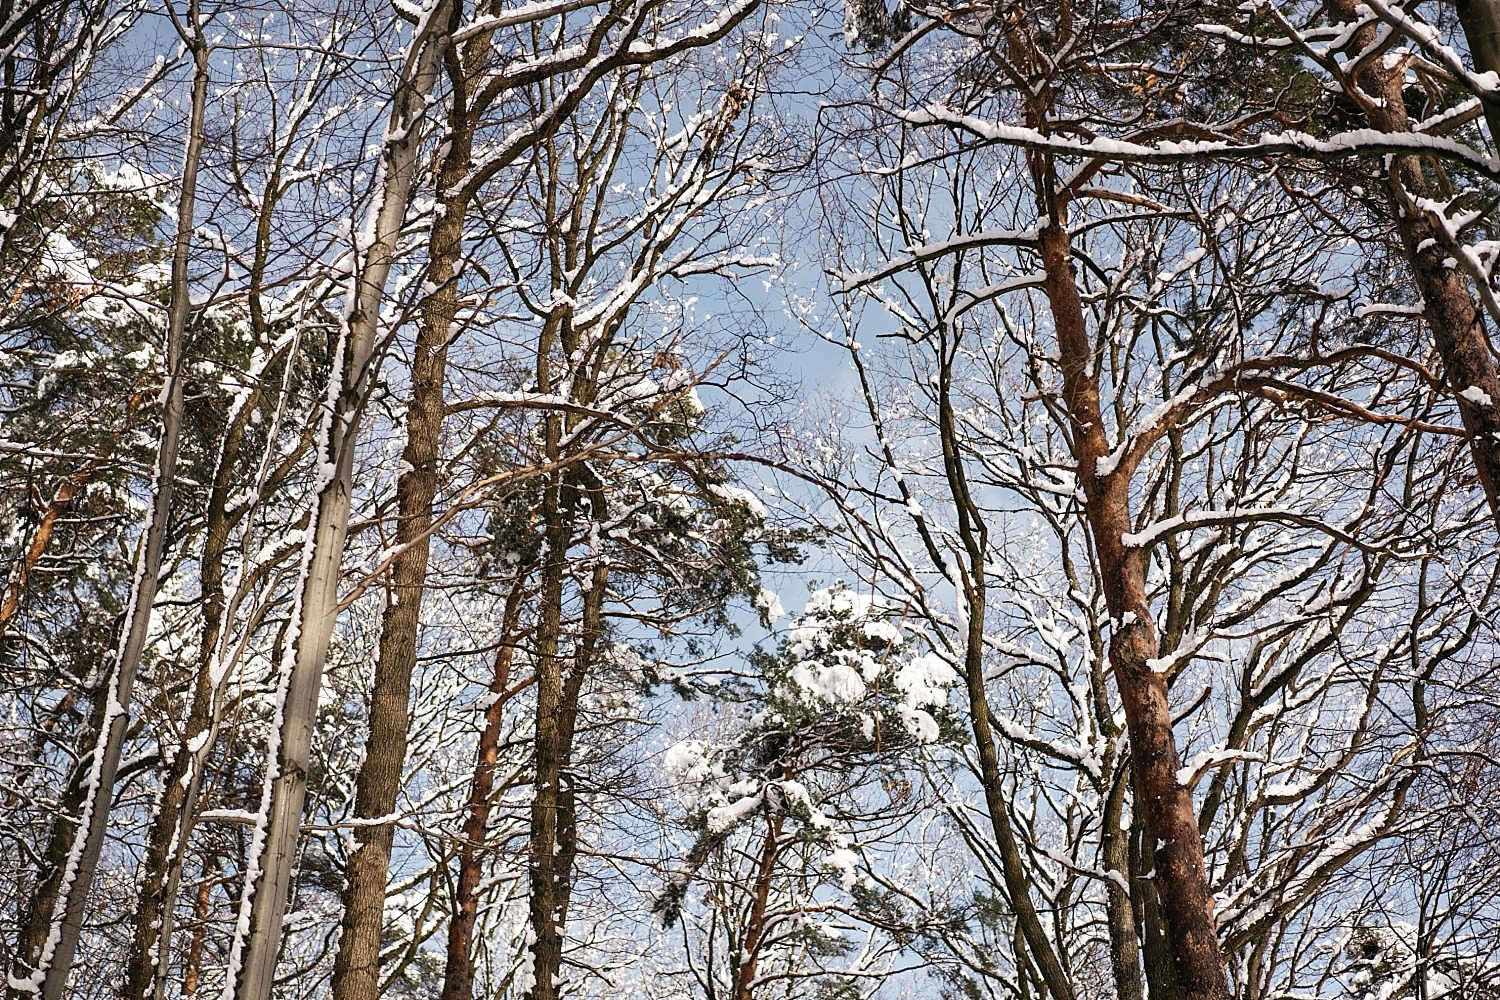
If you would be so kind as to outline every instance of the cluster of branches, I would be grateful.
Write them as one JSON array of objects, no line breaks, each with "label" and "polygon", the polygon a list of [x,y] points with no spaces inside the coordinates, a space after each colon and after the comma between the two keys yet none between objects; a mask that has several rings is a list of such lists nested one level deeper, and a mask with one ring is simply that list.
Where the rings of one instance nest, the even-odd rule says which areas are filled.
[{"label": "cluster of branches", "polygon": [[0,956],[7,997],[427,998],[949,996],[1208,1000],[1311,996],[1490,998],[1500,991],[1500,846],[1495,839],[1500,390],[1494,209],[1500,189],[1500,6],[1414,2],[1061,4],[634,0],[239,4],[0,1],[0,664]]}]

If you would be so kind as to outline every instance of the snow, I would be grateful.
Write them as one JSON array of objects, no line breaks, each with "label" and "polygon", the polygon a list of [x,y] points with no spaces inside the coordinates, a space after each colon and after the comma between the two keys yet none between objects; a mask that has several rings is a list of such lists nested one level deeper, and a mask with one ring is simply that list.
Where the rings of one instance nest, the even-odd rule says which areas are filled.
[{"label": "snow", "polygon": [[1489,407],[1493,405],[1492,397],[1480,387],[1471,385],[1458,393],[1460,397],[1478,406]]},{"label": "snow", "polygon": [[754,602],[755,607],[763,612],[768,624],[772,627],[786,615],[781,599],[777,593],[762,587]]},{"label": "snow", "polygon": [[710,809],[706,818],[706,827],[711,834],[722,834],[762,807],[762,799],[758,794],[739,799],[728,804]]}]

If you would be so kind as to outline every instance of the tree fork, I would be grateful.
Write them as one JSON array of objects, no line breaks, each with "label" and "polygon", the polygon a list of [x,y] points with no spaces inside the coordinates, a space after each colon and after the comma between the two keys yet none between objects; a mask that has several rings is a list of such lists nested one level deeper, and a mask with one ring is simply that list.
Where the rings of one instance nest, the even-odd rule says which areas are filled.
[{"label": "tree fork", "polygon": [[1039,235],[1045,287],[1058,343],[1065,405],[1073,427],[1077,472],[1113,628],[1109,646],[1110,661],[1125,712],[1130,742],[1136,806],[1141,812],[1155,873],[1153,881],[1164,918],[1182,1000],[1225,1000],[1229,997],[1225,968],[1217,937],[1213,897],[1208,884],[1202,844],[1190,793],[1177,779],[1179,762],[1164,678],[1150,666],[1159,649],[1146,592],[1144,551],[1127,548],[1122,537],[1132,530],[1129,505],[1130,468],[1122,465],[1101,473],[1101,462],[1109,456],[1093,356],[1072,264],[1071,240],[1059,217],[1061,205],[1053,205],[1054,216]]}]

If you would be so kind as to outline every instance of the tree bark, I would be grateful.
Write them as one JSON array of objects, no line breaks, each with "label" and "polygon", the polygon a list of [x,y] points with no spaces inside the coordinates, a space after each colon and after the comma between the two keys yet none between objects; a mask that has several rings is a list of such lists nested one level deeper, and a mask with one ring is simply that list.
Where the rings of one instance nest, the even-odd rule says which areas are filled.
[{"label": "tree bark", "polygon": [[393,814],[400,789],[408,742],[410,683],[416,661],[422,603],[428,567],[433,509],[439,483],[440,441],[445,409],[444,382],[450,330],[459,306],[457,282],[463,247],[463,227],[472,191],[465,181],[470,165],[476,118],[483,109],[468,107],[469,82],[482,71],[489,51],[489,34],[483,31],[465,46],[460,66],[449,66],[453,86],[445,152],[438,172],[438,214],[432,229],[425,278],[432,291],[424,301],[414,349],[407,412],[407,438],[402,455],[405,469],[397,483],[398,515],[390,601],[384,612],[370,706],[369,733],[356,787],[356,849],[349,859],[341,935],[332,981],[333,1000],[378,1000],[380,989],[380,949],[388,873],[395,832]]},{"label": "tree bark", "polygon": [[98,467],[103,459],[97,458],[62,481],[37,524],[31,540],[0,602],[0,637],[4,634],[5,629],[18,610],[29,580],[47,547],[60,517],[64,514],[74,498]]},{"label": "tree bark", "polygon": [[523,575],[517,579],[504,610],[502,644],[497,653],[483,727],[476,753],[476,762],[463,829],[453,910],[448,927],[445,969],[441,1000],[471,1000],[473,984],[473,933],[477,917],[480,887],[488,854],[487,841],[488,826],[493,807],[494,785],[503,729],[504,707],[515,691],[510,686],[515,647],[519,639],[519,617],[525,580]]},{"label": "tree bark", "polygon": [[[1420,158],[1410,155],[1391,156],[1387,179],[1395,225],[1425,307],[1424,315],[1443,365],[1444,376],[1457,401],[1478,478],[1498,529],[1500,525],[1500,378],[1482,310],[1462,271],[1445,263],[1455,256],[1450,235],[1421,202],[1431,196]],[[1363,59],[1353,78],[1363,96],[1357,99],[1371,124],[1382,132],[1407,133],[1413,128],[1403,97],[1404,67],[1389,67],[1382,57]],[[1491,0],[1463,0],[1458,9],[1478,70],[1500,70],[1500,11]],[[1376,40],[1373,24],[1356,32],[1348,47],[1351,52],[1363,51]],[[1331,14],[1345,23],[1357,19],[1354,0],[1333,0]],[[1494,137],[1500,110],[1488,99],[1483,105]]]},{"label": "tree bark", "polygon": [[182,853],[196,807],[201,775],[195,766],[209,750],[217,690],[214,676],[226,607],[225,559],[234,518],[229,509],[243,438],[258,392],[254,392],[226,430],[205,512],[204,546],[200,561],[200,605],[203,611],[192,696],[182,738],[172,755],[163,779],[163,791],[147,837],[147,850],[142,868],[134,931],[121,994],[123,998],[164,997],[176,895],[181,878]]},{"label": "tree bark", "polygon": [[208,46],[201,32],[196,1],[188,8],[189,34],[185,38],[194,60],[191,106],[173,252],[168,322],[164,340],[165,382],[161,395],[162,421],[153,486],[153,508],[137,554],[133,585],[106,691],[100,693],[106,699],[79,821],[63,866],[55,899],[45,903],[52,912],[51,925],[33,971],[25,979],[40,987],[43,1000],[63,1000],[82,928],[88,895],[102,849],[127,728],[136,675],[149,632],[171,510],[183,414],[182,343],[191,304],[188,267],[193,232],[197,174],[202,145],[208,81]]},{"label": "tree bark", "polygon": [[[1495,0],[1456,0],[1455,4],[1461,26],[1464,32],[1475,69],[1480,73],[1493,72],[1500,73],[1500,3]],[[1490,130],[1492,145],[1500,143],[1500,100],[1486,96],[1482,100],[1486,120]]]},{"label": "tree bark", "polygon": [[351,503],[353,460],[364,397],[374,376],[373,358],[380,308],[399,233],[405,222],[418,165],[422,118],[442,64],[451,17],[452,0],[437,0],[414,33],[383,146],[370,227],[372,237],[355,267],[355,277],[319,429],[317,448],[318,478],[316,505],[308,531],[292,615],[295,632],[282,665],[278,700],[280,718],[270,745],[260,815],[252,840],[238,925],[249,929],[234,936],[228,971],[232,994],[240,1000],[269,1000],[306,792],[314,720],[323,668],[337,613],[339,574]]},{"label": "tree bark", "polygon": [[775,864],[780,852],[780,836],[784,823],[784,816],[778,816],[773,820],[768,818],[766,834],[763,841],[752,891],[752,897],[741,954],[742,960],[735,970],[733,1000],[753,1000],[753,990],[759,955],[767,926],[766,916]]},{"label": "tree bark", "polygon": [[1128,493],[1132,468],[1107,464],[1110,449],[1103,421],[1093,347],[1088,334],[1071,259],[1071,243],[1057,203],[1039,241],[1044,270],[1044,285],[1058,341],[1065,404],[1073,432],[1073,446],[1088,525],[1113,629],[1108,654],[1124,708],[1130,743],[1136,807],[1142,815],[1148,851],[1155,864],[1153,881],[1167,930],[1182,1000],[1228,1000],[1228,986],[1215,923],[1213,897],[1208,884],[1202,844],[1190,793],[1176,778],[1180,766],[1164,678],[1150,666],[1159,650],[1146,590],[1145,551],[1127,547],[1122,539],[1132,528]]}]

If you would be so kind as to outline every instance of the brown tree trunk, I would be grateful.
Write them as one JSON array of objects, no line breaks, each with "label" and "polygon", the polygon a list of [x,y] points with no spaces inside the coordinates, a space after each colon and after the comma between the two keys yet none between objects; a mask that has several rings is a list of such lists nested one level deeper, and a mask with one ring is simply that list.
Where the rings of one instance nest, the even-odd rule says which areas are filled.
[{"label": "brown tree trunk", "polygon": [[780,851],[779,840],[785,817],[778,816],[773,820],[768,820],[754,883],[750,912],[747,920],[743,945],[741,949],[742,960],[735,973],[733,1000],[753,1000],[753,989],[761,945],[764,939],[770,889],[776,861]]},{"label": "brown tree trunk", "polygon": [[195,895],[193,915],[194,919],[190,940],[185,959],[181,995],[190,998],[197,993],[201,972],[210,899],[217,871],[217,862],[211,855],[204,859],[201,880]]},{"label": "brown tree trunk", "polygon": [[30,577],[49,543],[57,522],[102,461],[102,457],[95,459],[66,479],[58,488],[38,523],[25,553],[16,569],[0,603],[0,634],[4,633],[5,628],[16,613]]},{"label": "brown tree trunk", "polygon": [[493,808],[494,786],[503,729],[504,710],[507,702],[517,691],[510,686],[515,647],[519,639],[519,618],[525,579],[522,575],[517,580],[505,606],[502,628],[502,644],[497,652],[483,725],[476,753],[476,762],[463,829],[453,910],[448,927],[445,969],[441,1000],[471,1000],[473,980],[473,933],[476,921],[480,887],[488,854],[487,831]]},{"label": "brown tree trunk", "polygon": [[[465,47],[459,67],[450,52],[449,73],[453,87],[445,153],[438,171],[439,212],[432,229],[425,278],[432,291],[424,301],[413,354],[402,473],[397,482],[398,515],[390,599],[384,613],[371,697],[368,737],[355,791],[356,849],[349,859],[341,935],[332,981],[333,1000],[379,1000],[380,949],[387,881],[395,831],[394,814],[408,747],[410,682],[417,655],[421,609],[428,567],[434,504],[439,484],[440,441],[445,411],[444,378],[451,327],[459,307],[457,283],[463,247],[463,227],[472,191],[466,183],[478,109],[468,107],[469,82],[482,70],[489,53],[489,33],[482,32]],[[455,19],[462,5],[453,6]]]},{"label": "brown tree trunk", "polygon": [[372,236],[361,248],[347,297],[332,383],[318,422],[316,496],[303,546],[302,564],[291,613],[294,640],[279,667],[278,713],[268,745],[269,758],[229,962],[237,1000],[269,1000],[273,988],[306,793],[316,711],[326,657],[338,614],[338,586],[354,488],[353,465],[364,402],[381,360],[375,351],[381,305],[417,179],[424,119],[445,58],[457,2],[438,0],[422,33],[413,38],[398,82],[383,144],[380,181],[366,221]]},{"label": "brown tree trunk", "polygon": [[1107,606],[1113,625],[1108,655],[1124,707],[1131,751],[1136,807],[1142,816],[1149,855],[1154,861],[1154,882],[1170,945],[1183,1000],[1228,1000],[1227,977],[1217,937],[1213,897],[1207,881],[1202,844],[1189,790],[1177,780],[1179,763],[1164,677],[1150,667],[1159,649],[1146,593],[1146,561],[1142,550],[1127,548],[1122,537],[1132,530],[1129,500],[1130,468],[1104,465],[1110,451],[1102,417],[1093,346],[1088,335],[1072,263],[1071,241],[1061,219],[1062,206],[1055,205],[1051,221],[1039,236],[1046,292],[1058,341],[1064,400],[1072,427],[1078,476]]},{"label": "brown tree trunk", "polygon": [[[1455,5],[1475,69],[1479,72],[1500,72],[1500,3],[1495,0],[1456,0]],[[1482,100],[1487,123],[1490,128],[1492,144],[1500,143],[1500,101],[1486,95]]]},{"label": "brown tree trunk", "polygon": [[[1496,524],[1500,529],[1500,378],[1482,310],[1462,270],[1445,263],[1456,256],[1446,230],[1420,202],[1431,194],[1420,158],[1410,155],[1392,156],[1387,181],[1391,197],[1393,220],[1425,306],[1424,316],[1431,330],[1449,388],[1455,393],[1478,477]],[[1413,128],[1403,97],[1405,67],[1389,67],[1382,57],[1365,58],[1353,77],[1366,99],[1359,100],[1372,126],[1387,133],[1407,133]],[[1466,0],[1458,7],[1479,70],[1500,69],[1483,61],[1496,58],[1500,12],[1486,0]],[[1372,25],[1356,32],[1348,48],[1350,52],[1365,51],[1375,40],[1376,28]],[[1356,19],[1355,0],[1334,0],[1330,12],[1345,23]],[[1485,101],[1485,115],[1495,120],[1500,109]]]},{"label": "brown tree trunk", "polygon": [[544,573],[541,612],[544,621],[538,657],[535,791],[531,811],[530,854],[530,926],[535,939],[532,948],[534,982],[529,993],[530,1000],[555,1000],[559,995],[564,933],[571,894],[571,880],[577,845],[575,777],[571,768],[578,701],[585,676],[593,667],[602,626],[602,607],[606,592],[607,570],[602,565],[595,568],[585,600],[577,650],[567,673],[558,649],[561,629],[562,577],[573,526],[569,509],[553,510],[547,516],[556,518],[561,530],[548,534],[548,563]]}]

